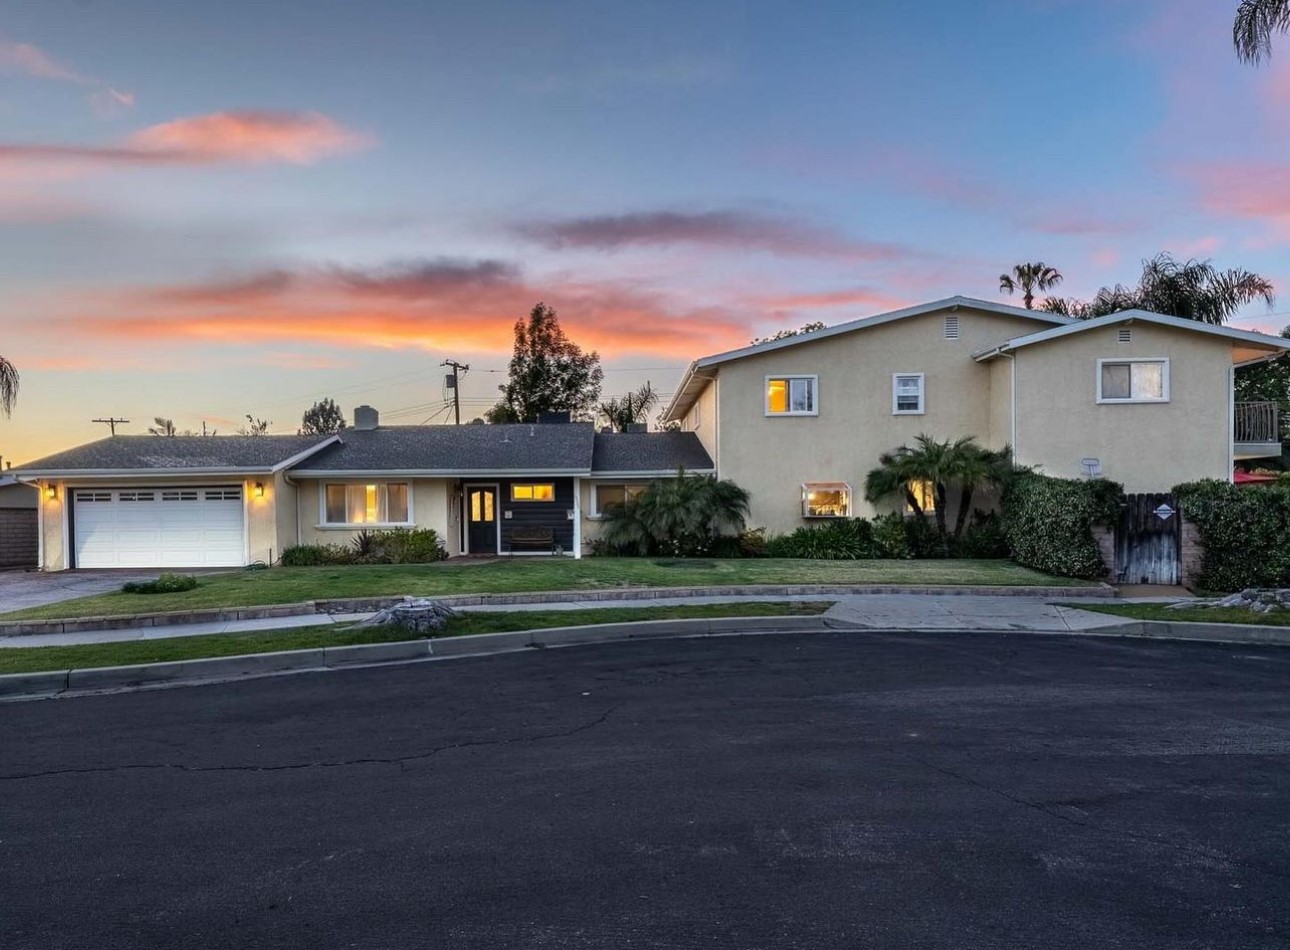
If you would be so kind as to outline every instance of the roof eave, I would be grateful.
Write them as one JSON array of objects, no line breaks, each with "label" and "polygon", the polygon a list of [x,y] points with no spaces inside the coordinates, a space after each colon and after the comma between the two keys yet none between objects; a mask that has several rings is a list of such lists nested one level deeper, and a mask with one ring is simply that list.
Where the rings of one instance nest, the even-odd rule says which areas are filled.
[{"label": "roof eave", "polygon": [[87,478],[91,479],[118,478],[166,478],[241,475],[270,475],[275,470],[266,466],[249,467],[213,467],[170,469],[129,468],[123,469],[13,469],[8,472],[18,478]]},{"label": "roof eave", "polygon": [[311,457],[323,449],[340,441],[339,432],[334,434],[310,448],[286,459],[276,464],[270,471],[275,474],[289,468]]},{"label": "roof eave", "polygon": [[297,479],[398,477],[407,478],[473,478],[496,477],[583,477],[591,475],[591,468],[578,468],[447,469],[411,469],[407,468],[330,470],[308,469],[293,470],[290,474]]}]

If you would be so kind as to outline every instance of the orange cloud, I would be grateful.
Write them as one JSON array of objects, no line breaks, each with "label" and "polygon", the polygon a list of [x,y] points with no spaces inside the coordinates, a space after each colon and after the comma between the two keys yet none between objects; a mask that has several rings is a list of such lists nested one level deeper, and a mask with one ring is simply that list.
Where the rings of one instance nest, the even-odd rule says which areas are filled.
[{"label": "orange cloud", "polygon": [[657,294],[629,285],[561,279],[538,282],[525,279],[516,268],[501,262],[442,259],[414,262],[372,271],[332,268],[286,274],[276,271],[220,283],[142,289],[114,296],[97,295],[61,324],[72,330],[106,340],[141,340],[244,345],[301,342],[344,348],[402,348],[462,352],[506,352],[511,346],[513,324],[541,299],[556,308],[571,336],[586,348],[611,354],[634,353],[687,358],[740,344],[749,336],[749,320],[719,307],[679,308]]},{"label": "orange cloud", "polygon": [[348,129],[317,112],[238,111],[183,118],[145,128],[127,137],[123,143],[105,146],[85,145],[0,144],[0,168],[7,166],[21,170],[50,163],[77,168],[118,165],[206,165],[226,163],[270,163],[310,164],[324,157],[366,147],[372,140],[366,135]]}]

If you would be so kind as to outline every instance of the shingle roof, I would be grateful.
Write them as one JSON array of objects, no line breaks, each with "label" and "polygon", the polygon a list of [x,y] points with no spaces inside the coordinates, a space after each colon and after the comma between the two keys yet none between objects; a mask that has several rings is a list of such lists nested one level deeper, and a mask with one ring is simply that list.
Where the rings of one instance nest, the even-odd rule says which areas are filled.
[{"label": "shingle roof", "polygon": [[438,473],[543,472],[567,471],[573,474],[590,472],[594,432],[591,423],[540,424],[381,427],[373,430],[346,429],[338,442],[294,467],[295,472],[415,472]]},{"label": "shingle roof", "polygon": [[592,470],[594,474],[615,473],[676,472],[680,467],[692,471],[711,471],[714,467],[712,460],[696,435],[691,432],[656,432],[652,433],[600,433],[595,436]]},{"label": "shingle roof", "polygon": [[186,436],[166,437],[140,435],[136,436],[113,436],[47,456],[14,469],[14,473],[31,474],[61,472],[104,471],[178,471],[245,470],[266,472],[328,440],[332,436]]}]

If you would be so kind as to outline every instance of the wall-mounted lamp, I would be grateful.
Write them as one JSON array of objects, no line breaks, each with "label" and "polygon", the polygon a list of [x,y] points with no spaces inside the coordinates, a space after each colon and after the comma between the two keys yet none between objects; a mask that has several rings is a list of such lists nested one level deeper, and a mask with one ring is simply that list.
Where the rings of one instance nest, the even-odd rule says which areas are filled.
[{"label": "wall-mounted lamp", "polygon": [[50,501],[58,499],[58,489],[56,484],[49,484],[46,488],[46,496]]},{"label": "wall-mounted lamp", "polygon": [[263,482],[255,482],[253,488],[254,496],[258,498],[263,498],[265,493],[265,487]]}]

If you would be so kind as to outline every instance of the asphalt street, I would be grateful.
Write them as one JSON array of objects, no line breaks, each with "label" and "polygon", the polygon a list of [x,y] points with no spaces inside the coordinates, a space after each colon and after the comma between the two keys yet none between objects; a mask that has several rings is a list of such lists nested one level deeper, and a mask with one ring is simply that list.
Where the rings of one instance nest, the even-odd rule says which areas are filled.
[{"label": "asphalt street", "polygon": [[72,948],[811,948],[1286,948],[1290,938],[1290,649],[999,634],[867,632],[638,642],[0,706],[0,944],[8,950]]}]

